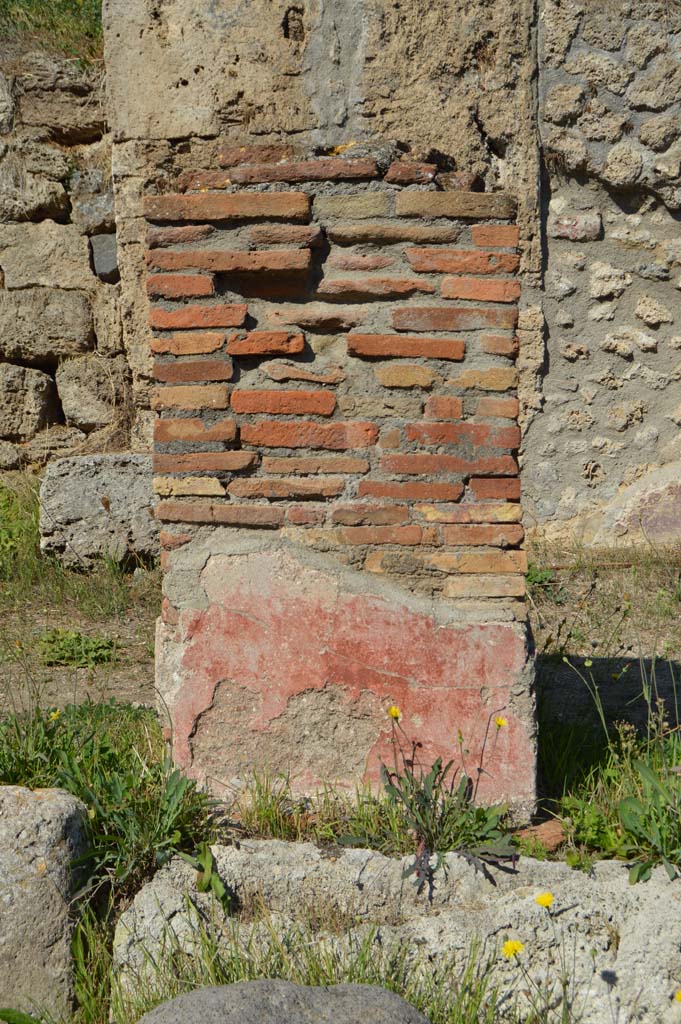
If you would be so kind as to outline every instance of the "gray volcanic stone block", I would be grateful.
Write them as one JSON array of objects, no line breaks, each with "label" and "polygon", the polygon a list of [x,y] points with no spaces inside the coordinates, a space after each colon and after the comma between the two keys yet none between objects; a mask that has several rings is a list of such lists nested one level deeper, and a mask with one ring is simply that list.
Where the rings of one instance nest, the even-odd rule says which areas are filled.
[{"label": "gray volcanic stone block", "polygon": [[207,987],[179,997],[157,1007],[141,1018],[140,1024],[220,1024],[304,1024],[428,1024],[427,1019],[404,1000],[394,993],[376,986],[347,984],[325,987],[308,987],[277,979],[265,979],[223,986]]},{"label": "gray volcanic stone block", "polygon": [[89,241],[92,253],[93,264],[95,272],[100,279],[108,283],[115,283],[119,278],[117,255],[117,243],[115,234],[99,234],[91,237]]},{"label": "gray volcanic stone block", "polygon": [[31,790],[21,787],[0,787],[0,1003],[26,1012],[38,1007],[57,1020],[71,1008],[73,997],[70,947],[74,921],[69,913],[69,904],[76,887],[71,862],[86,852],[84,824],[85,806],[74,797],[60,790]]},{"label": "gray volcanic stone block", "polygon": [[114,454],[65,458],[54,461],[47,468],[41,488],[41,550],[57,553],[67,565],[82,567],[105,555],[121,561],[130,554],[146,559],[158,555],[158,526],[153,514],[155,501],[152,489],[151,456]]}]

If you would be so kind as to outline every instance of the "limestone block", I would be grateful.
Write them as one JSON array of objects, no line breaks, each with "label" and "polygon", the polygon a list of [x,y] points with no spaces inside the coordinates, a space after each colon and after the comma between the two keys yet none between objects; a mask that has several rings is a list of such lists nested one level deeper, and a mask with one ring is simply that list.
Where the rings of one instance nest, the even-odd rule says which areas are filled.
[{"label": "limestone block", "polygon": [[580,85],[571,85],[569,86],[555,86],[546,97],[543,111],[545,119],[555,124],[562,125],[567,124],[575,120],[583,109],[586,98],[584,88]]},{"label": "limestone block", "polygon": [[60,182],[34,174],[23,174],[16,176],[0,161],[0,222],[40,220],[46,218],[57,220],[67,219],[68,214],[68,195]]},{"label": "limestone block", "polygon": [[[546,970],[547,962],[555,964],[556,942],[564,942],[570,953],[570,992],[588,1001],[588,1024],[610,1024],[636,1004],[647,1020],[671,1024],[675,1016],[671,998],[678,985],[678,948],[681,941],[680,896],[662,867],[654,869],[648,883],[630,887],[626,863],[597,861],[591,874],[573,871],[565,863],[521,857],[510,872],[491,867],[492,882],[457,854],[446,854],[436,871],[430,899],[402,877],[413,858],[392,859],[370,850],[342,850],[332,858],[311,844],[245,840],[239,847],[213,846],[218,874],[246,907],[260,898],[272,913],[271,922],[236,924],[240,941],[266,945],[273,940],[267,924],[279,935],[309,918],[310,908],[333,907],[353,916],[358,924],[340,939],[341,947],[366,935],[369,923],[376,928],[375,955],[396,948],[409,951],[411,965],[418,957],[426,970],[468,950],[474,938],[491,948],[508,936],[521,938],[536,964],[543,965],[541,984],[555,984],[555,991],[542,992],[560,1013],[560,971]],[[133,990],[145,979],[145,965],[163,956],[170,936],[188,953],[196,941],[196,920],[212,922],[218,945],[230,931],[219,908],[196,889],[196,873],[176,857],[138,895],[119,920],[114,941],[114,970],[125,987]],[[490,980],[509,1007],[525,986],[518,986],[518,963],[497,957]],[[555,687],[568,695],[572,707],[585,708],[582,696],[563,675]],[[321,948],[337,951],[340,938],[321,931],[316,938]],[[552,917],[534,901],[544,891],[554,894]],[[225,1020],[204,1010],[192,1016],[191,1020]],[[276,1019],[309,1022],[306,1016],[296,1013]],[[162,1006],[143,1019],[155,1023]],[[248,1019],[245,1006],[237,1023]],[[519,1019],[528,1018],[521,1005]]]},{"label": "limestone block", "polygon": [[48,375],[38,370],[7,363],[0,363],[0,393],[2,400],[0,407],[0,437],[4,439],[17,440],[24,440],[31,437],[57,417],[58,407],[56,391],[54,380]]},{"label": "limestone block", "polygon": [[678,119],[666,114],[652,116],[642,123],[639,134],[642,143],[658,152],[665,150],[670,144],[676,140],[681,132],[681,125],[679,125]]},{"label": "limestone block", "polygon": [[572,241],[591,241],[600,238],[602,231],[602,222],[600,213],[594,210],[578,211],[569,210],[562,206],[558,208],[552,204],[547,223],[547,233],[550,238],[563,238]]},{"label": "limestone block", "polygon": [[158,527],[153,515],[155,500],[153,495],[151,456],[118,454],[75,457],[55,460],[48,465],[41,487],[41,549],[59,554],[65,564],[76,566],[91,563],[106,555],[119,560],[136,555],[146,559],[158,555]]},{"label": "limestone block", "polygon": [[38,366],[55,366],[59,359],[80,354],[91,348],[94,341],[92,315],[88,298],[85,294],[76,291],[66,292],[57,288],[34,288],[13,292],[0,292],[0,359],[19,359],[25,363]]},{"label": "limestone block", "polygon": [[39,1007],[55,1019],[64,1018],[72,1008],[73,986],[70,946],[74,920],[70,905],[78,880],[74,878],[71,862],[86,852],[84,823],[85,807],[74,797],[60,790],[29,790],[22,787],[0,787],[0,965],[0,991],[3,1004],[28,1013]]},{"label": "limestone block", "polygon": [[19,97],[17,114],[21,124],[27,127],[48,129],[50,137],[59,143],[72,146],[93,142],[100,138],[105,130],[105,119],[102,107],[97,96],[91,94],[79,95],[67,90],[55,90],[46,91],[31,91]]},{"label": "limestone block", "polygon": [[96,352],[79,358],[67,360],[60,364],[56,372],[56,384],[65,417],[68,423],[87,432],[113,422],[125,398],[127,366],[124,356],[119,355],[109,359]]},{"label": "limestone block", "polygon": [[81,235],[75,225],[62,225],[49,220],[36,224],[17,225],[11,224],[0,225],[0,265],[4,271],[5,289],[24,289],[38,286],[58,288],[62,290],[77,289],[84,290],[93,287],[94,279],[91,271],[87,239]]},{"label": "limestone block", "polygon": [[673,323],[673,316],[669,309],[656,299],[649,295],[642,295],[638,300],[635,309],[635,315],[649,326],[656,327],[664,323]]},{"label": "limestone block", "polygon": [[15,105],[10,82],[5,75],[0,74],[0,134],[5,134],[10,131],[13,125]]},{"label": "limestone block", "polygon": [[681,65],[676,54],[664,53],[654,58],[645,73],[636,77],[627,91],[627,100],[632,107],[637,110],[662,111],[677,101],[681,90]]}]

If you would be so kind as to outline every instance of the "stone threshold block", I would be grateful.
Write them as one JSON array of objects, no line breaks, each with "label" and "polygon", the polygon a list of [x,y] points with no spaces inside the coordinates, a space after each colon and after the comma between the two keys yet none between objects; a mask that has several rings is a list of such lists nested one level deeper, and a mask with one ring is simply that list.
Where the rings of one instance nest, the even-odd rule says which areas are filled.
[{"label": "stone threshold block", "polygon": [[[157,633],[157,685],[174,725],[174,757],[191,775],[223,792],[258,769],[289,773],[298,792],[310,792],[329,781],[350,789],[362,779],[378,782],[381,761],[392,766],[390,705],[400,707],[403,731],[397,733],[407,753],[413,740],[422,743],[417,755],[427,770],[438,755],[466,769],[482,802],[505,801],[519,811],[531,810],[535,797],[535,733],[531,659],[526,621],[518,621],[511,602],[461,603],[414,593],[394,580],[359,571],[274,533],[212,526],[178,536],[165,564],[164,611]],[[497,716],[508,723],[498,728]]]}]

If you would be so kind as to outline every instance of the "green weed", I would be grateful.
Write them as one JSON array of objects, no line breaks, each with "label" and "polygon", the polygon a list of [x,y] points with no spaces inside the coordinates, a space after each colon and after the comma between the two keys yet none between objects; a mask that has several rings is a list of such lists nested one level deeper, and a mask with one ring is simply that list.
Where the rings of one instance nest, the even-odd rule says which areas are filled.
[{"label": "green weed", "polygon": [[56,628],[45,631],[38,639],[39,655],[43,664],[49,666],[93,667],[100,664],[115,662],[117,653],[115,640],[111,638],[85,635],[77,631]]},{"label": "green weed", "polygon": [[57,52],[89,62],[102,57],[101,0],[1,0],[0,5],[0,35],[7,39],[29,39],[32,43],[52,52]]},{"label": "green weed", "polygon": [[339,942],[301,925],[279,928],[267,916],[255,922],[248,932],[235,921],[231,929],[215,928],[194,916],[191,920],[191,931],[180,943],[170,928],[160,943],[161,953],[149,951],[142,970],[124,985],[114,983],[111,1007],[116,1024],[132,1024],[160,1002],[207,985],[221,985],[264,978],[280,978],[311,987],[350,983],[379,985],[399,994],[427,1016],[432,1024],[493,1024],[497,1019],[498,996],[493,982],[493,960],[475,946],[467,958],[443,957],[436,965],[420,961],[404,947],[384,946],[379,940],[375,929],[364,930],[362,935]]},{"label": "green weed", "polygon": [[170,764],[156,720],[149,710],[113,703],[70,705],[63,710],[45,711],[39,708],[24,715],[11,715],[0,724],[0,784],[64,788],[82,800],[88,809],[87,828],[90,851],[80,866],[87,874],[86,889],[99,893],[109,892],[115,901],[131,896],[172,854],[181,851],[192,852],[199,843],[214,836],[210,799]]}]

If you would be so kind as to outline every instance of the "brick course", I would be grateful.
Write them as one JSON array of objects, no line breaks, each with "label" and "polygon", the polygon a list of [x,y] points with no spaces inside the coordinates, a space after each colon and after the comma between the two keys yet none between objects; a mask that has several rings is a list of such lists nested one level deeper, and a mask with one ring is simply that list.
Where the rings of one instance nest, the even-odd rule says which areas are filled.
[{"label": "brick course", "polygon": [[[448,599],[516,600],[523,592],[518,466],[514,455],[520,444],[515,360],[519,262],[513,202],[499,193],[418,191],[437,177],[437,166],[407,159],[394,162],[384,175],[372,159],[345,157],[298,159],[288,144],[224,148],[222,168],[184,172],[175,195],[147,196],[150,320],[157,387],[153,396],[159,517],[169,522],[274,528],[373,573],[393,574],[417,590],[436,591]],[[282,188],[285,183],[305,182],[305,192]]]}]

